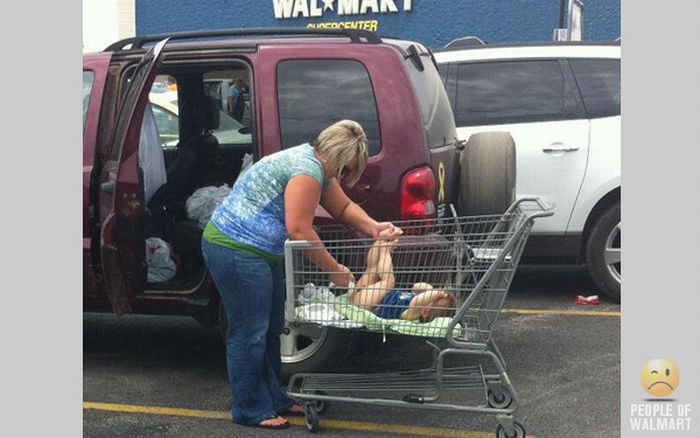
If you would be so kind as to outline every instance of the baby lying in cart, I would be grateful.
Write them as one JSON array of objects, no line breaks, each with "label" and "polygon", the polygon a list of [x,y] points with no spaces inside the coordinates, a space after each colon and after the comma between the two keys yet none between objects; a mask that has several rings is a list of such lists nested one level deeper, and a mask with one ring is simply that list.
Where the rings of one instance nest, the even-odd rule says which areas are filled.
[{"label": "baby lying in cart", "polygon": [[392,253],[398,240],[385,240],[380,232],[379,238],[374,242],[367,255],[367,269],[355,285],[355,290],[349,296],[350,303],[372,312],[381,318],[388,319],[417,320],[421,322],[429,322],[440,316],[447,316],[454,309],[455,301],[455,296],[445,290],[437,290],[429,283],[417,282],[408,290],[395,289],[395,280],[392,257]]}]

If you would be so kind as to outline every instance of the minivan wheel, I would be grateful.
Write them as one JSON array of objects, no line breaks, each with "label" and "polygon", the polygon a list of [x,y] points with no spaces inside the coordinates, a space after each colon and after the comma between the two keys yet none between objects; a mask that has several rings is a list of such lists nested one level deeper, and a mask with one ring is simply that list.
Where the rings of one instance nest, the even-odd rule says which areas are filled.
[{"label": "minivan wheel", "polygon": [[[346,330],[310,325],[290,325],[285,328],[281,338],[282,379],[286,381],[292,374],[326,371],[345,360],[351,352],[354,345],[355,334]],[[221,304],[219,310],[219,329],[222,340],[225,344],[228,327],[228,320]]]},{"label": "minivan wheel", "polygon": [[463,215],[483,215],[503,213],[515,200],[516,167],[516,153],[514,140],[509,132],[484,132],[471,135],[461,157],[459,204],[459,212]]},{"label": "minivan wheel", "polygon": [[601,215],[598,218],[591,229],[586,246],[586,259],[591,276],[597,285],[605,295],[616,302],[620,302],[621,294],[621,233],[620,206],[619,202],[613,205]]}]

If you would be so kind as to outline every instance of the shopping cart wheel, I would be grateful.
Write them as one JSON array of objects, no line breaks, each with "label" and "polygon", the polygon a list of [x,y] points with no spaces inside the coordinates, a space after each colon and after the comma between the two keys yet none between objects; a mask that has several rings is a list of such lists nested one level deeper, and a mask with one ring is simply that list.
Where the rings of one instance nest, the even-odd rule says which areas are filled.
[{"label": "shopping cart wheel", "polygon": [[305,403],[304,409],[305,413],[305,420],[307,429],[312,433],[316,433],[319,429],[319,417],[315,402],[311,402],[309,403]]},{"label": "shopping cart wheel", "polygon": [[[319,415],[323,413],[328,409],[329,403],[323,400],[315,400],[314,403],[316,407],[316,411]],[[326,393],[322,391],[314,391],[313,394],[320,395],[326,395]]]},{"label": "shopping cart wheel", "polygon": [[497,426],[495,434],[496,438],[525,438],[526,434],[524,427],[522,424],[516,421],[513,421],[513,425],[515,430],[514,434],[510,436],[506,434],[505,430],[503,428],[500,424]]},{"label": "shopping cart wheel", "polygon": [[504,388],[501,393],[502,394],[497,395],[491,390],[488,391],[488,403],[490,407],[497,409],[507,409],[511,405],[512,401],[512,397],[510,393]]}]

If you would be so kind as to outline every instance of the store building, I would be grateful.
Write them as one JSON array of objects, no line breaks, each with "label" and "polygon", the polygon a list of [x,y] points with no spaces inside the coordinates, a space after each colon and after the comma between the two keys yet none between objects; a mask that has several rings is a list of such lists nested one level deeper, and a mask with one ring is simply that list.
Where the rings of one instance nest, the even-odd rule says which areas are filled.
[{"label": "store building", "polygon": [[[372,30],[381,35],[395,36],[420,42],[429,47],[441,47],[453,39],[467,35],[476,36],[490,43],[503,42],[548,41],[552,39],[554,29],[559,26],[561,0],[253,0],[136,0],[136,35],[229,28],[291,27],[346,27]],[[583,29],[583,40],[611,40],[620,37],[620,0],[584,0]]]},{"label": "store building", "polygon": [[83,22],[83,37],[82,46],[83,52],[91,52],[100,51],[116,40],[133,36],[136,32],[135,25],[135,0],[84,0],[82,4]]}]

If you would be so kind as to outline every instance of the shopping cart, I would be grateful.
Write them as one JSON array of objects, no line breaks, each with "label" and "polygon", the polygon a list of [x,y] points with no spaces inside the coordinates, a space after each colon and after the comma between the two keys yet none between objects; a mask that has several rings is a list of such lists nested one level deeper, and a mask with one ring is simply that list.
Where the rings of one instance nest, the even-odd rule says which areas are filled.
[{"label": "shopping cart", "polygon": [[[498,423],[496,437],[525,437],[524,427],[512,418],[519,402],[517,394],[507,375],[505,362],[492,336],[496,322],[535,219],[553,215],[553,210],[537,197],[517,200],[504,214],[482,216],[458,217],[452,208],[454,217],[395,222],[405,233],[396,241],[364,239],[345,227],[335,225],[318,227],[317,231],[323,242],[287,241],[285,247],[285,261],[287,292],[285,318],[288,325],[309,324],[383,333],[395,333],[425,338],[432,352],[432,365],[421,370],[362,374],[295,374],[290,379],[287,392],[304,406],[307,428],[314,433],[319,428],[319,415],[330,401],[349,402],[388,406],[495,414]],[[316,251],[323,251],[323,246],[358,278],[358,283],[347,288],[337,288],[329,283],[329,273],[321,271],[308,259]],[[405,292],[426,293],[424,301],[399,304],[384,301],[383,318],[378,316],[378,303],[393,291],[406,298]],[[372,261],[381,260],[368,268],[368,252],[374,247]],[[441,348],[437,345],[439,337],[447,340]],[[386,264],[387,253],[392,263]]]}]

